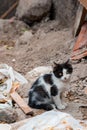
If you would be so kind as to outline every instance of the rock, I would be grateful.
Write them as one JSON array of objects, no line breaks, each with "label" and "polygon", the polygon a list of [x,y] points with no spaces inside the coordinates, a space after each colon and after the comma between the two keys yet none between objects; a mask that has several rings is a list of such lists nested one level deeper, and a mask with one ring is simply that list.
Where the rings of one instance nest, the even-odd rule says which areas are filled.
[{"label": "rock", "polygon": [[1,108],[0,113],[0,122],[11,123],[15,122],[17,120],[18,116],[16,112],[12,107],[12,109],[10,108],[6,109],[4,109],[2,110]]},{"label": "rock", "polygon": [[[0,37],[0,41],[4,41],[5,43],[3,44],[6,44],[6,42],[9,46],[10,43],[12,46],[12,42],[14,39],[14,43],[16,39],[20,37],[19,36],[23,34],[25,30],[28,30],[29,29],[29,25],[28,27],[24,22],[18,20],[14,20],[13,23],[9,23],[11,22],[7,19],[5,21],[4,19],[0,19],[0,33],[1,33]],[[7,42],[8,41],[8,44]]]},{"label": "rock", "polygon": [[17,107],[15,110],[18,116],[17,121],[19,121],[24,119],[28,116],[19,108],[21,107]]},{"label": "rock", "polygon": [[23,85],[17,89],[17,91],[22,98],[28,97],[29,89],[31,86],[30,81],[28,84],[24,85]]},{"label": "rock", "polygon": [[82,114],[83,120],[87,120],[87,106],[80,106],[79,108]]},{"label": "rock", "polygon": [[37,67],[27,73],[25,77],[29,82],[32,81],[34,82],[38,77],[44,74],[52,72],[52,67],[50,66],[41,66]]},{"label": "rock", "polygon": [[[23,29],[25,27],[26,28],[27,27],[26,24],[25,25],[22,21],[14,20],[13,23],[10,23],[10,20],[6,19],[7,20],[0,19],[0,31],[2,31],[6,33],[7,31],[7,34],[10,30],[12,33],[12,29],[13,29],[17,30],[16,29],[18,30],[18,27],[20,30],[21,26]],[[16,28],[14,28],[14,27],[15,27]]]},{"label": "rock", "polygon": [[43,17],[47,16],[48,12],[49,12],[51,7],[51,2],[52,4],[51,0],[20,0],[19,3],[19,4],[16,11],[16,15],[18,18],[23,20],[27,22],[31,21],[32,22],[41,20]]},{"label": "rock", "polygon": [[53,11],[51,12],[55,15],[52,15],[56,17],[54,18],[60,20],[61,24],[66,25],[64,26],[68,25],[67,26],[73,25],[73,24],[75,20],[75,16],[78,6],[78,1],[76,0],[75,1],[71,0],[66,0],[68,1],[64,0],[53,0],[53,5],[54,13]]},{"label": "rock", "polygon": [[25,31],[24,34],[19,37],[19,39],[17,39],[16,44],[16,46],[21,45],[23,45],[29,43],[31,39],[33,36],[32,32],[30,31]]}]

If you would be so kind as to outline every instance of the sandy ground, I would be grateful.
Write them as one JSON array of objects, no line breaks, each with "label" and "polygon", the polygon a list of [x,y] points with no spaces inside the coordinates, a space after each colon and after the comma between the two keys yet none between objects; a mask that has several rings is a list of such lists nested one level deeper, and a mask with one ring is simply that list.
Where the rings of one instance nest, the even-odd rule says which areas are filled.
[{"label": "sandy ground", "polygon": [[[43,66],[52,65],[54,61],[61,62],[63,62],[67,60],[70,56],[72,52],[72,48],[74,44],[76,39],[72,37],[72,28],[66,28],[62,26],[61,28],[61,24],[57,22],[59,21],[51,21],[44,23],[39,24],[31,28],[26,27],[23,23],[16,21],[14,23],[10,23],[8,20],[7,23],[4,23],[4,29],[0,27],[0,63],[5,63],[11,66],[17,71],[24,75],[28,74],[26,73],[28,72],[34,68],[39,66]],[[81,63],[73,63],[74,72],[73,73],[71,81],[71,87],[69,91],[69,92],[65,98],[68,104],[68,107],[64,110],[62,111],[69,113],[78,119],[87,119],[87,116],[84,117],[85,111],[87,111],[86,108],[80,106],[86,106],[87,99],[87,95],[84,92],[84,88],[86,88],[87,80],[87,62],[83,61],[79,62]],[[16,110],[19,116],[18,117],[17,121],[30,117],[29,115],[27,116],[22,112],[20,108],[16,105]],[[20,43],[20,38],[26,31],[30,32],[30,34],[28,40],[22,41]],[[41,110],[34,110],[34,115],[37,115],[45,111]],[[23,96],[24,99],[27,103],[27,97],[28,96]],[[22,89],[25,95],[25,87],[24,90]],[[28,92],[28,88],[27,86],[27,90]],[[30,83],[29,86],[30,88]]]}]

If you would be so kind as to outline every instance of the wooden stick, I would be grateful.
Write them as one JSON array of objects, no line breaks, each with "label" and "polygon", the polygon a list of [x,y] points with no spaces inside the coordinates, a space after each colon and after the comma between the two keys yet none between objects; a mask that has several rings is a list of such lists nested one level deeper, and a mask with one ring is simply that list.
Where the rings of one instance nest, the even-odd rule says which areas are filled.
[{"label": "wooden stick", "polygon": [[15,3],[6,11],[3,15],[2,14],[0,18],[2,19],[6,18],[7,15],[15,8],[16,8],[16,7],[18,3],[18,2]]},{"label": "wooden stick", "polygon": [[28,106],[20,96],[15,90],[14,92],[10,94],[12,99],[16,102],[25,114],[29,114],[32,115],[33,113],[32,109]]}]

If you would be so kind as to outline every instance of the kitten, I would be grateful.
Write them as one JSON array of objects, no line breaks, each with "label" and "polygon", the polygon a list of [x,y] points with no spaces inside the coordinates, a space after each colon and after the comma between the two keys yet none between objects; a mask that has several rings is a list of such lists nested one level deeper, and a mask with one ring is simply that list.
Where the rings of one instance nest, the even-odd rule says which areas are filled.
[{"label": "kitten", "polygon": [[73,70],[72,66],[69,62],[68,60],[67,62],[60,64],[55,63],[54,67],[53,68],[53,72],[49,74],[45,74],[45,75],[39,77],[34,83],[31,88],[29,92],[29,98],[28,105],[33,108],[48,110],[51,110],[55,108],[60,109],[65,109],[66,105],[65,102],[63,105],[61,97],[61,93],[66,90],[69,84],[69,81]]}]

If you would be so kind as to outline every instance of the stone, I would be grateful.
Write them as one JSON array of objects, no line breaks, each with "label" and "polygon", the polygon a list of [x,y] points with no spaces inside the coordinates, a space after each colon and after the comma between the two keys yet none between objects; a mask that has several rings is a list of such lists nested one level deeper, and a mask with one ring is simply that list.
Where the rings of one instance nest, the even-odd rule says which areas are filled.
[{"label": "stone", "polygon": [[18,94],[23,98],[28,97],[29,90],[31,86],[30,81],[28,84],[24,85],[23,85],[17,89]]},{"label": "stone", "polygon": [[20,0],[19,3],[19,4],[16,11],[16,16],[20,19],[21,19],[26,22],[32,21],[32,22],[41,20],[43,17],[47,16],[50,10],[52,2],[50,1],[52,0]]},{"label": "stone", "polygon": [[75,1],[71,0],[66,0],[68,1],[64,0],[53,0],[53,6],[55,19],[56,19],[60,20],[61,24],[63,24],[64,26],[64,24],[68,26],[73,25],[73,23],[75,20],[75,16],[78,6],[78,1],[76,0]]},{"label": "stone", "polygon": [[4,110],[0,109],[0,122],[11,123],[15,122],[17,120],[18,116],[16,112],[13,108],[5,108],[7,109],[2,109]]},{"label": "stone", "polygon": [[52,72],[52,66],[41,66],[37,67],[32,70],[28,72],[27,73],[25,76],[25,77],[29,82],[33,81],[33,82],[40,76],[44,74]]},{"label": "stone", "polygon": [[32,32],[30,31],[26,31],[23,33],[24,34],[20,36],[16,41],[16,46],[21,45],[23,45],[29,43],[33,36]]},{"label": "stone", "polygon": [[28,27],[24,22],[18,20],[14,20],[13,23],[10,23],[9,19],[3,20],[5,19],[0,19],[0,35],[1,33],[0,37],[0,41],[4,41],[4,45],[6,42],[6,46],[8,43],[8,45],[13,46],[15,45],[15,41],[24,33],[24,31],[29,29],[29,25]]}]

